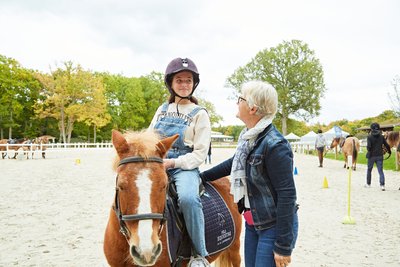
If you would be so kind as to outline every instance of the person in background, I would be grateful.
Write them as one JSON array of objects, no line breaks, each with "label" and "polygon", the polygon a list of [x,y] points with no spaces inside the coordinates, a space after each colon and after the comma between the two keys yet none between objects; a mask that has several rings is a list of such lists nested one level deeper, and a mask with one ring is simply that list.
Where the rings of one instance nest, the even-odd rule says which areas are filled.
[{"label": "person in background", "polygon": [[326,145],[326,140],[323,134],[321,129],[319,129],[318,132],[318,134],[316,138],[315,145],[315,149],[317,150],[319,162],[319,166],[317,166],[323,168],[323,162],[325,147],[327,144]]},{"label": "person in background", "polygon": [[208,170],[201,173],[202,180],[209,181],[231,175],[231,192],[236,203],[238,203],[239,211],[243,213],[246,222],[244,254],[246,267],[268,267],[276,266],[281,267],[288,266],[291,261],[291,255],[297,237],[298,227],[296,196],[296,190],[293,175],[293,154],[289,143],[275,127],[272,123],[278,108],[278,98],[276,90],[269,84],[259,81],[250,81],[242,85],[241,92],[237,102],[238,110],[237,117],[245,123],[245,127],[239,137],[237,148],[233,157]]},{"label": "person in background", "polygon": [[368,159],[367,175],[366,179],[366,183],[365,187],[370,189],[371,185],[371,173],[375,163],[379,174],[380,189],[385,192],[385,178],[383,170],[383,146],[385,146],[389,154],[391,154],[391,149],[390,147],[384,138],[380,129],[380,125],[375,122],[370,125],[371,131],[367,138],[367,152],[366,156]]},{"label": "person in background", "polygon": [[187,230],[193,244],[195,250],[195,256],[190,262],[195,266],[210,266],[206,258],[208,255],[205,242],[204,216],[199,193],[199,188],[201,181],[198,168],[204,161],[207,155],[211,138],[211,129],[210,120],[207,111],[198,105],[197,99],[193,97],[193,93],[199,83],[199,73],[194,62],[187,58],[176,58],[168,64],[165,74],[165,83],[170,93],[169,101],[160,106],[156,112],[149,127],[158,131],[162,136],[166,137],[179,134],[179,138],[175,142],[164,160],[164,166],[169,176],[175,183],[178,196],[178,203],[183,214]]}]

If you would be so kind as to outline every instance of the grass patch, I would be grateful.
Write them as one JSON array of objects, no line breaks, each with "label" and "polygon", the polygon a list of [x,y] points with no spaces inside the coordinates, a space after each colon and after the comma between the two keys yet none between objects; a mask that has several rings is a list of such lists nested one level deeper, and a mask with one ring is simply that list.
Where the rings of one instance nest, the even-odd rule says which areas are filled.
[{"label": "grass patch", "polygon": [[[395,161],[396,157],[395,153],[397,152],[393,149],[392,150],[392,154],[389,159],[383,161],[383,169],[385,170],[389,170],[396,171],[396,163]],[[357,164],[362,164],[367,165],[367,159],[364,152],[358,153]],[[325,156],[325,158],[331,159],[335,159],[335,153],[333,152],[328,152]],[[339,160],[343,162],[344,164],[344,157],[343,153],[338,153],[337,156],[336,160]],[[388,157],[387,156],[387,154],[385,154],[384,158]]]}]

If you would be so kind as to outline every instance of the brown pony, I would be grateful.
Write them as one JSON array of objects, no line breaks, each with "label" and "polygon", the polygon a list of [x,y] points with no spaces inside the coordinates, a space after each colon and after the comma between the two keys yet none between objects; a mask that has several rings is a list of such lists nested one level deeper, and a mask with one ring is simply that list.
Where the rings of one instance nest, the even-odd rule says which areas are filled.
[{"label": "brown pony", "polygon": [[40,148],[42,152],[42,158],[45,159],[45,150],[47,149],[47,145],[51,139],[54,142],[55,137],[48,135],[44,135],[39,137],[38,137],[33,140],[33,144],[35,144],[39,145],[33,148],[38,149]]},{"label": "brown pony", "polygon": [[0,146],[1,156],[3,160],[7,154],[6,151],[7,149],[6,144],[8,144],[8,139],[0,139]]},{"label": "brown pony", "polygon": [[26,138],[22,138],[20,139],[12,139],[11,143],[9,139],[1,139],[0,142],[1,146],[0,147],[1,154],[3,159],[7,156],[7,151],[14,150],[14,154],[13,159],[17,159],[16,158],[19,152],[17,151],[22,151],[23,153],[27,155],[27,159],[29,158],[29,154],[25,151],[29,151],[29,146],[25,146],[22,144],[29,144],[30,140]]},{"label": "brown pony", "polygon": [[358,154],[359,149],[360,151],[360,146],[359,139],[355,137],[351,137],[343,138],[345,137],[342,137],[338,138],[334,138],[330,146],[331,149],[336,147],[339,145],[344,154],[344,162],[345,160],[344,168],[348,168],[351,166],[347,166],[347,158],[348,156],[352,156],[352,169],[356,171],[356,166]]},{"label": "brown pony", "polygon": [[398,164],[400,164],[400,131],[390,131],[384,133],[384,137],[391,148],[396,148],[397,154]]},{"label": "brown pony", "polygon": [[[123,134],[113,129],[112,136],[112,142],[117,153],[113,166],[117,174],[116,183],[116,191],[113,206],[110,211],[104,238],[104,253],[110,266],[171,266],[168,254],[166,226],[164,228],[168,178],[164,168],[162,159],[178,137],[178,135],[162,139],[152,131],[138,132],[128,132]],[[230,266],[239,267],[241,262],[240,251],[240,237],[242,218],[229,192],[230,184],[226,177],[215,181],[213,185],[223,197],[231,212],[236,228],[234,240],[228,249],[208,257],[210,262],[217,260],[220,266]],[[187,262],[182,262],[185,267]]]}]

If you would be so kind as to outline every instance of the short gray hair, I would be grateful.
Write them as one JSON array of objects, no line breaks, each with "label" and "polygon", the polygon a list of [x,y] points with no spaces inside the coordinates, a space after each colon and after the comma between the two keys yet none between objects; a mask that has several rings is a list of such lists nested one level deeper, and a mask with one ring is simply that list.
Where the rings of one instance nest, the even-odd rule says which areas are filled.
[{"label": "short gray hair", "polygon": [[241,92],[243,96],[246,100],[249,107],[258,107],[256,114],[265,117],[273,119],[277,113],[278,103],[278,96],[276,91],[274,87],[268,83],[261,81],[251,81],[244,83],[241,87]]}]

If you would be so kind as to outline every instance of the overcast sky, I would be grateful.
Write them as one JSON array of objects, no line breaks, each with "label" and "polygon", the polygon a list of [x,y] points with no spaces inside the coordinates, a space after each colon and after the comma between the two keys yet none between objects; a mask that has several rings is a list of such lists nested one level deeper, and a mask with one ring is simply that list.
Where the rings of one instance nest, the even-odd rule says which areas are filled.
[{"label": "overcast sky", "polygon": [[62,66],[62,62],[71,60],[86,69],[138,77],[154,71],[164,72],[166,65],[175,57],[188,57],[193,59],[199,69],[201,81],[198,89],[200,96],[212,102],[216,107],[216,112],[224,117],[223,125],[242,124],[235,116],[237,110],[235,101],[227,98],[233,94],[233,90],[224,87],[225,81],[237,68],[246,64],[261,50],[276,46],[283,41],[297,39],[307,43],[321,61],[327,91],[321,102],[322,107],[320,116],[310,121],[325,123],[342,119],[353,120],[376,116],[385,110],[393,108],[387,93],[394,91],[391,83],[394,77],[400,74],[400,1],[395,0],[359,1],[346,0],[326,1],[316,0],[244,1],[226,0],[178,1],[126,0],[122,1],[102,0],[56,0],[7,0],[0,0],[0,54],[16,59],[24,67],[49,72],[50,67]]}]

